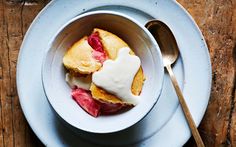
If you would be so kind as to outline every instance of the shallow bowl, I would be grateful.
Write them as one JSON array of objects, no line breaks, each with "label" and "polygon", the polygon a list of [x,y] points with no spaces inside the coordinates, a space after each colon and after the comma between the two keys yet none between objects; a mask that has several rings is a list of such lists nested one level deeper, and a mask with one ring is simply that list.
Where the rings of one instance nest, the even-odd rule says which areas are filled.
[{"label": "shallow bowl", "polygon": [[[77,129],[93,133],[111,133],[123,130],[135,124],[145,117],[153,107],[157,101],[161,93],[164,73],[164,69],[161,54],[158,45],[152,36],[145,27],[135,20],[123,14],[111,11],[93,11],[78,16],[70,20],[55,33],[55,37],[51,40],[50,49],[45,54],[42,69],[43,86],[49,102],[55,112],[68,124],[74,128]],[[73,44],[84,36],[88,35],[92,32],[93,28],[100,28],[106,30],[115,34],[121,38],[130,46],[137,56],[139,56],[141,60],[141,64],[146,78],[141,94],[141,100],[138,105],[127,111],[122,113],[94,118],[84,111],[71,97],[71,89],[65,81],[65,77],[66,71],[63,65],[62,60],[65,53]]]}]

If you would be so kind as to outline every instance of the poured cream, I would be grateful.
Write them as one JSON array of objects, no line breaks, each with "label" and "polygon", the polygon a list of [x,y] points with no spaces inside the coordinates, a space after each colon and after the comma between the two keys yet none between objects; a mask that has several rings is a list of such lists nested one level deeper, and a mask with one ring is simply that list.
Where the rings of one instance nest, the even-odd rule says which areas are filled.
[{"label": "poured cream", "polygon": [[98,71],[94,73],[93,72],[92,79],[93,83],[98,86],[102,88],[108,92],[115,95],[124,101],[135,105],[138,104],[139,98],[139,96],[136,96],[132,94],[131,89],[132,83],[135,75],[140,67],[141,62],[138,56],[132,55],[129,54],[130,50],[130,48],[126,47],[120,49],[118,53],[118,57],[114,60],[107,60],[103,63],[103,67]]},{"label": "poured cream", "polygon": [[76,77],[68,73],[66,73],[66,80],[70,87],[73,88],[75,87],[73,86],[77,86],[79,88],[86,89],[84,90],[89,90],[91,84],[92,78],[91,80],[91,75],[88,75],[84,77]]}]

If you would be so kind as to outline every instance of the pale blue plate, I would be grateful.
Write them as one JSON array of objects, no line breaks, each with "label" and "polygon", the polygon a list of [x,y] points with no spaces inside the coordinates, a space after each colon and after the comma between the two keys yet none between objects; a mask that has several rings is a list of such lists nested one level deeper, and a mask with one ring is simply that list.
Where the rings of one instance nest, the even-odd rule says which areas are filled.
[{"label": "pale blue plate", "polygon": [[96,10],[111,10],[123,13],[134,18],[144,25],[149,19],[159,19],[166,23],[171,29],[176,38],[180,50],[181,56],[174,67],[174,71],[177,77],[179,84],[182,88],[186,100],[194,119],[198,126],[205,112],[209,99],[211,84],[211,68],[208,50],[204,39],[196,24],[191,17],[176,1],[168,0],[111,0],[113,1],[101,0],[97,1],[91,0],[57,0],[49,3],[34,20],[27,33],[22,44],[18,60],[17,71],[17,87],[21,105],[27,120],[35,133],[46,146],[79,146],[94,147],[98,144],[107,145],[126,145],[138,147],[148,147],[161,146],[170,147],[183,145],[189,138],[191,134],[180,106],[179,106],[177,97],[167,75],[165,75],[164,87],[160,98],[153,110],[140,122],[134,126],[122,132],[106,135],[90,134],[83,132],[76,134],[62,124],[50,108],[42,87],[41,70],[43,56],[46,50],[49,49],[49,42],[52,37],[62,25],[72,18],[84,12]]}]

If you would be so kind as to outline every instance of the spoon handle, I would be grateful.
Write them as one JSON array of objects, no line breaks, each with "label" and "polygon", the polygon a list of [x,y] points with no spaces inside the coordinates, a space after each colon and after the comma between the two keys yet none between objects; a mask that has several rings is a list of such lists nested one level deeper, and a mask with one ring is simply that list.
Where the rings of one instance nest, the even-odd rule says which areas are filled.
[{"label": "spoon handle", "polygon": [[166,65],[167,70],[169,74],[173,85],[175,89],[179,99],[179,101],[182,107],[184,113],[187,120],[192,133],[198,147],[205,147],[205,146],[198,131],[191,114],[187,105],[184,98],[177,81],[171,67],[171,65]]}]

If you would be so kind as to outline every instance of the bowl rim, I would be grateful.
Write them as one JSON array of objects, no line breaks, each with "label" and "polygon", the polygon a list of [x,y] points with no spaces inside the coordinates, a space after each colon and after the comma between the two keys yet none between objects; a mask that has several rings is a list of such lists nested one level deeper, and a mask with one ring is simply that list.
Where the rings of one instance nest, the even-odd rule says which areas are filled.
[{"label": "bowl rim", "polygon": [[[149,32],[147,28],[139,22],[133,18],[130,17],[123,13],[110,10],[93,10],[95,11],[86,12],[79,15],[69,20],[64,24],[55,32],[53,37],[52,38],[49,42],[49,46],[48,47],[45,51],[43,56],[43,60],[41,68],[41,73],[43,90],[49,104],[54,111],[56,115],[57,116],[61,118],[60,120],[62,120],[67,124],[73,127],[73,128],[81,130],[90,133],[100,133],[98,134],[113,133],[118,132],[126,129],[136,124],[146,117],[156,104],[159,99],[162,92],[164,80],[164,67],[162,57],[162,55],[158,44],[151,33]],[[118,129],[115,127],[112,129],[100,131],[90,130],[85,129],[71,123],[65,119],[64,119],[53,105],[50,100],[50,96],[48,96],[47,87],[46,89],[45,82],[45,71],[46,61],[47,56],[51,49],[52,45],[58,36],[67,26],[76,21],[85,17],[92,15],[96,15],[97,14],[105,14],[114,15],[125,18],[126,19],[132,22],[136,25],[142,30],[143,30],[150,40],[154,45],[159,59],[161,59],[157,61],[160,62],[161,69],[159,69],[161,74],[157,77],[161,80],[160,84],[159,89],[156,89],[156,91],[153,97],[155,96],[156,97],[154,103],[152,103],[151,107],[149,107],[147,112],[143,114],[140,118],[135,120],[134,123],[126,123],[126,125]]]}]

